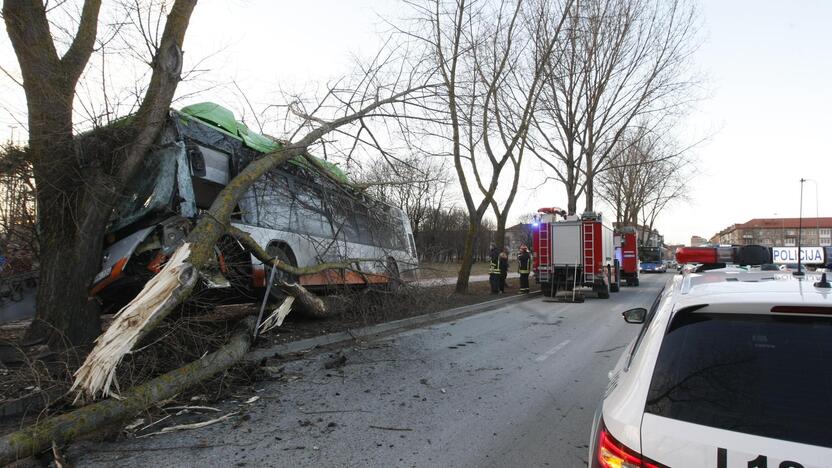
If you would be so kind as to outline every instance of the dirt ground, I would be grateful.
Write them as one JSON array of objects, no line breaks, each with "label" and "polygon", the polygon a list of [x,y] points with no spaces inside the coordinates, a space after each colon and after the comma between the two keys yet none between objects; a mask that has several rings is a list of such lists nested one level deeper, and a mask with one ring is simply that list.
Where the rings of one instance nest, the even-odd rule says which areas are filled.
[{"label": "dirt ground", "polygon": [[[392,293],[381,291],[370,291],[350,295],[345,297],[331,296],[326,298],[328,305],[339,312],[329,318],[320,320],[310,319],[299,314],[295,315],[290,314],[280,328],[259,340],[256,346],[262,347],[289,342],[326,334],[345,331],[366,326],[445,310],[495,299],[490,293],[488,282],[477,282],[469,284],[469,291],[464,294],[454,293],[454,285],[415,288],[411,287]],[[515,294],[516,290],[508,289],[507,294]],[[338,303],[343,300],[348,300],[349,304]]]}]

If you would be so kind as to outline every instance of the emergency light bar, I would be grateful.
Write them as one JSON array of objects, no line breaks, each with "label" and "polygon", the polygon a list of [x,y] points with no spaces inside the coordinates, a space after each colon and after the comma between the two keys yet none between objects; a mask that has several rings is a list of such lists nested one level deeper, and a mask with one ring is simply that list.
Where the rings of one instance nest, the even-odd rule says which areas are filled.
[{"label": "emergency light bar", "polygon": [[759,265],[771,263],[771,252],[767,247],[755,245],[748,245],[737,247],[683,247],[677,250],[676,255],[676,259],[678,263],[697,263],[709,265],[732,263],[742,265]]}]

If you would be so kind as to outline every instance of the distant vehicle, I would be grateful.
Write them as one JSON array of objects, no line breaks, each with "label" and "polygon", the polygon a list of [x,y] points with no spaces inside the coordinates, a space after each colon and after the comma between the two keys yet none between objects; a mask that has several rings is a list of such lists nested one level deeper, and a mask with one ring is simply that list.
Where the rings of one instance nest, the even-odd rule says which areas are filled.
[{"label": "distant vehicle", "polygon": [[645,272],[658,273],[662,273],[666,272],[666,267],[664,263],[661,259],[661,247],[640,246],[639,249],[640,271]]},{"label": "distant vehicle", "polygon": [[[158,143],[158,149],[148,154],[139,173],[131,182],[109,225],[101,270],[94,281],[91,293],[106,300],[133,296],[157,272],[224,187],[251,162],[280,147],[280,142],[250,131],[227,110],[216,104],[202,103],[171,111]],[[408,217],[400,209],[351,189],[339,168],[325,161],[317,160],[326,170],[317,169],[304,160],[292,160],[261,178],[242,196],[232,218],[233,226],[249,233],[261,247],[284,263],[300,267],[350,258],[364,259],[350,268],[287,279],[311,288],[324,288],[335,285],[387,284],[414,277],[418,265],[415,244]],[[265,287],[270,270],[243,249],[239,242],[228,236],[217,245],[214,265],[219,281],[248,292]]]},{"label": "distant vehicle", "polygon": [[[832,386],[828,385],[832,369],[832,335],[832,287],[825,275],[814,274],[798,277],[754,271],[714,262],[725,257],[714,248],[703,248],[685,253],[686,247],[676,254],[686,258],[679,263],[700,261],[702,273],[675,275],[666,285],[649,309],[637,308],[622,312],[626,322],[642,324],[641,331],[625,350],[610,374],[610,382],[594,418],[589,445],[589,467],[828,467],[832,456],[832,433],[829,429],[829,417],[832,413]],[[764,264],[772,261],[750,262],[746,247],[724,249],[738,265]]]},{"label": "distant vehicle", "polygon": [[620,276],[627,286],[639,286],[639,278],[638,237],[637,230],[633,227],[627,226],[621,228],[615,234],[615,257],[620,266]]}]

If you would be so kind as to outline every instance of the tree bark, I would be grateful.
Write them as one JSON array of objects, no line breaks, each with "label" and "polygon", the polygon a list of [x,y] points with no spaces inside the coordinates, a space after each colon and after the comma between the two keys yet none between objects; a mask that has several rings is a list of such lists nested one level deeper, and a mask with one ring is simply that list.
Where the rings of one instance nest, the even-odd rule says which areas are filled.
[{"label": "tree bark", "polygon": [[464,244],[462,260],[456,283],[455,292],[459,293],[463,293],[467,292],[471,270],[474,260],[474,245],[478,232],[479,221],[469,219],[469,223],[464,240]]},{"label": "tree bark", "polygon": [[122,399],[110,399],[86,406],[72,412],[40,421],[34,425],[0,438],[0,464],[6,464],[25,457],[35,455],[47,448],[54,442],[59,445],[70,442],[82,436],[127,419],[159,402],[172,397],[232,366],[243,357],[250,347],[254,322],[254,318],[249,318],[242,324],[224,347],[198,360],[156,378],[140,386],[132,388],[122,395]]}]

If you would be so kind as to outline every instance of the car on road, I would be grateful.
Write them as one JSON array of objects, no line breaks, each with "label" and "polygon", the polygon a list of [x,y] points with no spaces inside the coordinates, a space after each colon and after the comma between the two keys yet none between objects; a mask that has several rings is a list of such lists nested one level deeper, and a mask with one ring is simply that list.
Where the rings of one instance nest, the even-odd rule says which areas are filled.
[{"label": "car on road", "polygon": [[[590,467],[752,467],[803,468],[832,466],[832,289],[825,274],[808,273],[800,278],[792,274],[727,265],[720,268],[704,257],[699,272],[686,272],[669,280],[650,308],[638,308],[622,312],[626,322],[641,324],[641,329],[609,374],[610,380],[594,419],[590,438],[589,459]],[[742,248],[729,248],[735,257],[743,258]],[[689,252],[684,262],[697,261]]]},{"label": "car on road", "polygon": [[640,271],[642,272],[659,273],[663,273],[667,271],[667,267],[664,263],[654,262],[642,262],[640,265]]}]

